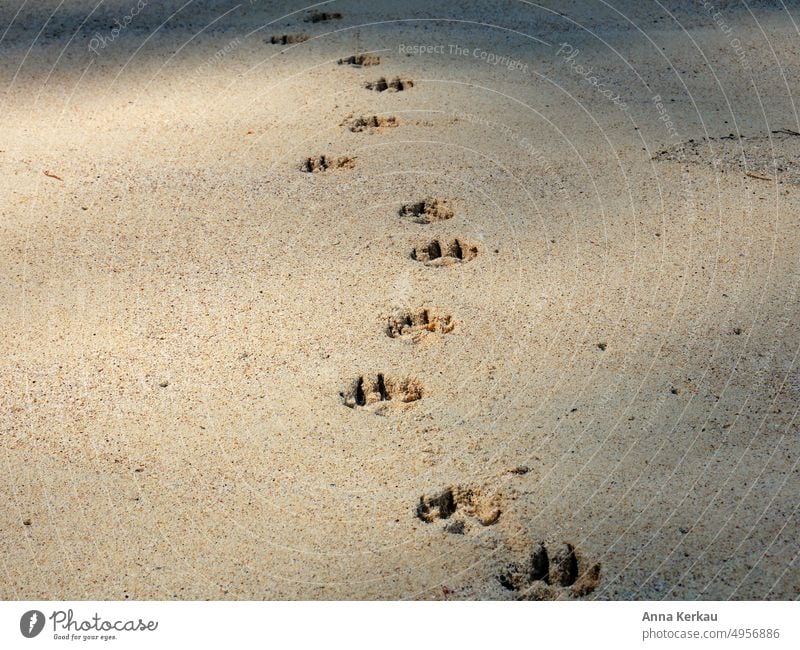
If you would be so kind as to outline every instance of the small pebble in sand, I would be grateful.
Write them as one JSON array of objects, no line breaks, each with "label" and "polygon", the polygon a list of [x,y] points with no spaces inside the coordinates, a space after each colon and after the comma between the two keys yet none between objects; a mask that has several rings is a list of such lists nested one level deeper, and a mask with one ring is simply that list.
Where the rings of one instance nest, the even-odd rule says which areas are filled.
[{"label": "small pebble in sand", "polygon": [[597,344],[597,346],[601,351],[605,351],[607,347],[607,343],[603,342],[601,342]]},{"label": "small pebble in sand", "polygon": [[28,526],[30,526],[32,523],[31,519],[26,519],[24,520],[23,521],[23,525]]}]

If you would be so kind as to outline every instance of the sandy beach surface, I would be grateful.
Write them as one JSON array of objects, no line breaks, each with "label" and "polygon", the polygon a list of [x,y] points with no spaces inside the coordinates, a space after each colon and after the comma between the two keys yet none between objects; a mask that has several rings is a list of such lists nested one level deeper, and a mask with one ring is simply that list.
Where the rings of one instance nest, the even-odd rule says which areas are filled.
[{"label": "sandy beach surface", "polygon": [[800,73],[799,11],[776,2],[507,1],[245,2],[0,1],[0,544],[0,598],[21,599],[795,599],[800,591],[798,499],[800,121],[794,95]]}]

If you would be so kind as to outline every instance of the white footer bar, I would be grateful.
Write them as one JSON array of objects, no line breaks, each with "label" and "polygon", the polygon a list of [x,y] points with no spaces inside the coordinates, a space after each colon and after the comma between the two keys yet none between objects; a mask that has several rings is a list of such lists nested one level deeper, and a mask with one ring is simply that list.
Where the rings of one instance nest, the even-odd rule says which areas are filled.
[{"label": "white footer bar", "polygon": [[336,647],[380,649],[427,647],[488,650],[509,644],[519,648],[552,647],[574,648],[595,646],[619,648],[673,647],[700,648],[800,648],[800,603],[794,602],[443,602],[238,602],[1,602],[0,607],[0,648],[144,648],[151,649],[189,647],[272,648],[319,648]]}]

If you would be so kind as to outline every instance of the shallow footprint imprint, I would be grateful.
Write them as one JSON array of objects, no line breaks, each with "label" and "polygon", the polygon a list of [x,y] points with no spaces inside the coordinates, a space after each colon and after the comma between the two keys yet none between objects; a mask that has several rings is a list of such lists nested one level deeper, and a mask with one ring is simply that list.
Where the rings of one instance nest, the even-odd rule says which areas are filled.
[{"label": "shallow footprint imprint", "polygon": [[380,92],[389,91],[398,92],[403,91],[414,86],[414,82],[409,79],[405,79],[398,77],[388,81],[385,77],[382,77],[377,80],[372,82],[367,82],[364,87],[369,90]]},{"label": "shallow footprint imprint", "polygon": [[340,65],[349,65],[359,67],[366,67],[380,65],[381,61],[380,57],[376,55],[364,54],[358,54],[343,58],[341,58],[336,62]]},{"label": "shallow footprint imprint", "polygon": [[551,555],[542,541],[534,546],[530,554],[523,563],[510,565],[505,572],[498,576],[499,583],[510,591],[518,592],[518,598],[522,600],[554,600],[568,598],[579,598],[592,592],[599,584],[601,567],[600,562],[588,565],[572,544],[565,542]]},{"label": "shallow footprint imprint", "polygon": [[323,172],[332,169],[351,169],[355,167],[355,158],[349,157],[329,157],[321,154],[320,156],[307,158],[300,166],[301,171],[311,173]]},{"label": "shallow footprint imprint", "polygon": [[[421,496],[415,510],[416,516],[425,523],[432,523],[439,520],[447,520],[457,513],[474,519],[482,526],[490,526],[496,524],[500,519],[502,512],[500,495],[486,496],[481,489],[475,486],[449,486],[440,492],[432,495],[425,495]],[[456,534],[463,534],[465,526],[464,520],[461,519],[446,523],[445,531]]]},{"label": "shallow footprint imprint", "polygon": [[319,22],[324,22],[332,20],[337,20],[342,18],[342,14],[338,12],[326,12],[312,11],[304,18],[304,22],[316,23]]},{"label": "shallow footprint imprint", "polygon": [[300,43],[307,41],[310,37],[308,35],[301,33],[291,34],[275,35],[271,36],[268,42],[271,44],[277,44],[284,45]]},{"label": "shallow footprint imprint", "polygon": [[346,407],[353,408],[371,407],[380,411],[391,403],[400,406],[422,399],[423,389],[419,381],[413,378],[400,378],[388,377],[380,373],[372,377],[361,376],[354,380],[346,390],[339,393]]},{"label": "shallow footprint imprint", "polygon": [[428,198],[420,202],[405,204],[400,208],[399,213],[400,217],[410,217],[410,220],[419,224],[429,224],[433,222],[448,220],[454,216],[454,212],[446,199]]},{"label": "shallow footprint imprint", "polygon": [[431,333],[447,334],[453,331],[455,324],[450,315],[444,314],[436,314],[426,308],[420,308],[413,310],[396,310],[388,319],[386,334],[391,338],[402,339],[412,343],[417,343]]},{"label": "shallow footprint imprint", "polygon": [[346,124],[351,132],[357,133],[367,131],[380,131],[386,128],[391,128],[399,126],[399,121],[395,116],[382,117],[375,115],[370,116],[361,116],[343,124]]},{"label": "shallow footprint imprint", "polygon": [[447,266],[457,263],[470,261],[479,255],[477,246],[466,243],[458,239],[446,240],[435,239],[431,241],[413,248],[410,255],[411,259],[430,266]]}]

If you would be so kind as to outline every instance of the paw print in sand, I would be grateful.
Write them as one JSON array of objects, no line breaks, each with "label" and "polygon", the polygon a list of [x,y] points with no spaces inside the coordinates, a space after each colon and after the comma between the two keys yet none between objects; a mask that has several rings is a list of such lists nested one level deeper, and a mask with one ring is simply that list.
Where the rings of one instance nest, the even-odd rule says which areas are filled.
[{"label": "paw print in sand", "polygon": [[569,598],[580,598],[592,592],[599,585],[601,563],[587,564],[571,543],[562,543],[554,553],[549,553],[544,543],[540,542],[534,546],[529,556],[523,563],[511,565],[497,578],[501,585],[510,591],[517,592],[519,600],[557,600]]},{"label": "paw print in sand", "polygon": [[423,395],[423,388],[420,382],[414,378],[399,378],[379,373],[373,376],[363,375],[355,379],[339,394],[344,405],[352,409],[366,409],[376,413],[380,413],[391,404],[397,407],[403,406],[421,399]]},{"label": "paw print in sand", "polygon": [[439,520],[449,520],[453,517],[444,527],[445,531],[454,534],[464,534],[467,524],[464,518],[473,519],[482,526],[490,526],[496,524],[500,519],[502,512],[499,494],[488,497],[477,487],[469,486],[452,486],[432,495],[422,495],[416,507],[416,516],[425,523],[433,523]]},{"label": "paw print in sand", "polygon": [[387,319],[386,333],[388,337],[407,341],[413,343],[419,342],[430,334],[449,334],[454,330],[455,323],[449,314],[438,314],[426,308],[418,308],[411,310],[396,310]]}]

